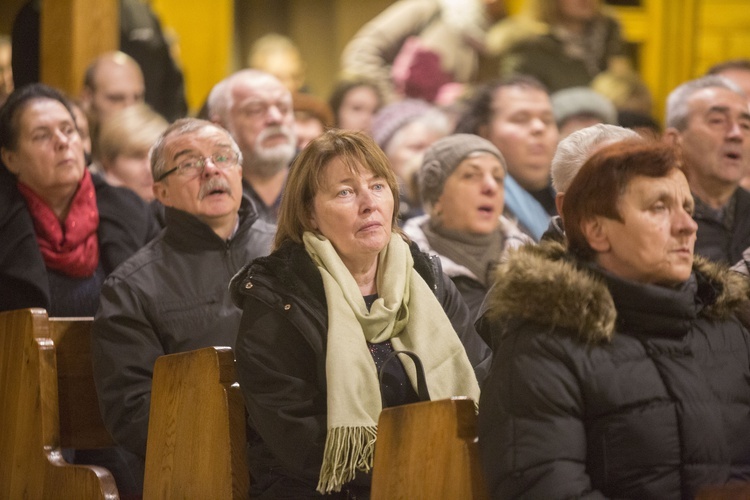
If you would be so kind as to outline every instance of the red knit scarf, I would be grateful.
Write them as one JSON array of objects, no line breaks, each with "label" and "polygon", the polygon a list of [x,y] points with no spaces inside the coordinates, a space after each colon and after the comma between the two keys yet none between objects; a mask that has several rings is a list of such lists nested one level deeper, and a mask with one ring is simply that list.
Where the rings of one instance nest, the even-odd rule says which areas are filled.
[{"label": "red knit scarf", "polygon": [[65,221],[61,223],[50,207],[27,186],[19,182],[18,187],[25,200],[32,218],[38,243],[47,268],[54,270],[71,277],[83,278],[92,276],[98,266],[99,254],[97,232],[99,217],[94,187],[90,173],[86,170],[73,198]]}]

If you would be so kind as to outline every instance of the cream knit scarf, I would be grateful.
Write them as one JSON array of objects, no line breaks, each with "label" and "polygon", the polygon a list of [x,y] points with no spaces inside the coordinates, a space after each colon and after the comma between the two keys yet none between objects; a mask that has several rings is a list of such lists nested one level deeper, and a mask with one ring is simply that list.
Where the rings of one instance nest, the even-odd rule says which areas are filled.
[{"label": "cream knit scarf", "polygon": [[[478,402],[479,387],[464,348],[440,304],[427,284],[413,268],[413,260],[407,243],[397,235],[393,236],[385,249],[379,254],[376,280],[379,297],[368,311],[357,283],[327,238],[307,232],[302,236],[306,250],[318,267],[323,280],[328,310],[328,331],[326,361],[327,391],[327,434],[323,460],[317,490],[321,493],[339,491],[344,484],[353,479],[357,470],[368,472],[372,466],[379,414],[382,408],[380,390],[376,369],[366,342],[379,343],[390,339],[394,350],[408,350],[416,353],[423,363],[427,385],[432,398],[439,399],[455,396],[467,396]],[[410,362],[405,367],[413,387],[416,387],[416,373]]]}]

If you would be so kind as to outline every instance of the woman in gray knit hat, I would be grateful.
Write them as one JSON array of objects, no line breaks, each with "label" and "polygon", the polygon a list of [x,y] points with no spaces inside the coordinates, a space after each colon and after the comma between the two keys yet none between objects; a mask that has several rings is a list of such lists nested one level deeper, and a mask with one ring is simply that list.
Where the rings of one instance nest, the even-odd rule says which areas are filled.
[{"label": "woman in gray knit hat", "polygon": [[403,230],[423,251],[439,255],[443,264],[443,270],[455,283],[472,313],[476,314],[490,285],[494,269],[507,250],[533,241],[503,215],[504,197],[505,159],[497,148],[487,140],[472,134],[454,134],[436,141],[425,153],[419,174],[420,194],[427,214],[407,221]]}]

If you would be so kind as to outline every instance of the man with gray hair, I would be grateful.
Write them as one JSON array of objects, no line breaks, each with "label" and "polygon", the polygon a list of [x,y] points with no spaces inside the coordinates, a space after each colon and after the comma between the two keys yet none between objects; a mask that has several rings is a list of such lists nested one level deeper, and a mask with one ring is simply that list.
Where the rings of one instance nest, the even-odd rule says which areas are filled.
[{"label": "man with gray hair", "polygon": [[724,77],[711,75],[684,83],[671,92],[667,100],[665,140],[681,150],[684,163],[684,170],[695,201],[694,219],[698,224],[695,252],[713,261],[728,263],[733,263],[739,260],[744,249],[750,246],[750,193],[740,187],[740,182],[750,167],[750,110],[746,96],[740,87]]},{"label": "man with gray hair", "polygon": [[[610,124],[598,124],[575,131],[560,141],[552,161],[551,168],[552,185],[556,192],[555,204],[558,212],[561,215],[565,193],[573,179],[585,162],[595,153],[602,148],[613,143],[625,140],[640,140],[641,136],[632,130]],[[561,241],[564,239],[564,226],[561,216],[554,216],[542,239]]]},{"label": "man with gray hair", "polygon": [[276,222],[279,205],[289,166],[296,153],[296,139],[292,95],[276,77],[258,70],[244,69],[231,75],[214,86],[208,97],[208,118],[227,129],[239,146],[244,158],[242,165],[243,188],[253,201],[262,219],[272,223]]},{"label": "man with gray hair", "polygon": [[189,118],[176,121],[158,139],[150,152],[155,196],[165,207],[166,228],[157,237],[117,268],[104,282],[98,311],[93,325],[92,354],[97,392],[105,425],[117,443],[138,456],[141,460],[145,459],[151,387],[154,364],[158,356],[216,345],[234,346],[242,311],[231,302],[228,290],[229,281],[240,268],[254,259],[269,254],[275,227],[259,219],[252,203],[242,192],[241,151],[227,131],[208,121]]}]

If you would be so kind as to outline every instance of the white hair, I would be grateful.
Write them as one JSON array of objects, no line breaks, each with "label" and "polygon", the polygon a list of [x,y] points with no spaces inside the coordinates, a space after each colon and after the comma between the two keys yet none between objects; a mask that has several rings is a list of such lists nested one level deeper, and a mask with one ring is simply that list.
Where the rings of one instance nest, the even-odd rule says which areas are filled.
[{"label": "white hair", "polygon": [[583,165],[597,150],[606,145],[624,140],[633,140],[642,138],[639,134],[632,130],[618,126],[606,124],[598,124],[575,131],[558,143],[557,149],[552,161],[551,168],[552,183],[555,190],[559,193],[563,193],[567,190],[575,176]]},{"label": "white hair", "polygon": [[251,69],[243,69],[232,74],[216,84],[210,92],[207,100],[208,116],[209,120],[219,123],[226,128],[228,128],[228,123],[229,113],[233,105],[233,92],[236,85],[241,82],[246,85],[252,87],[263,83],[269,80],[275,81],[279,86],[283,87],[283,84],[274,76],[261,70]]},{"label": "white hair", "polygon": [[726,77],[718,75],[709,75],[683,83],[672,91],[667,98],[667,105],[665,121],[666,127],[670,128],[674,128],[681,132],[688,127],[689,111],[688,100],[694,93],[707,88],[724,88],[733,92],[745,98],[745,94],[741,87]]}]

